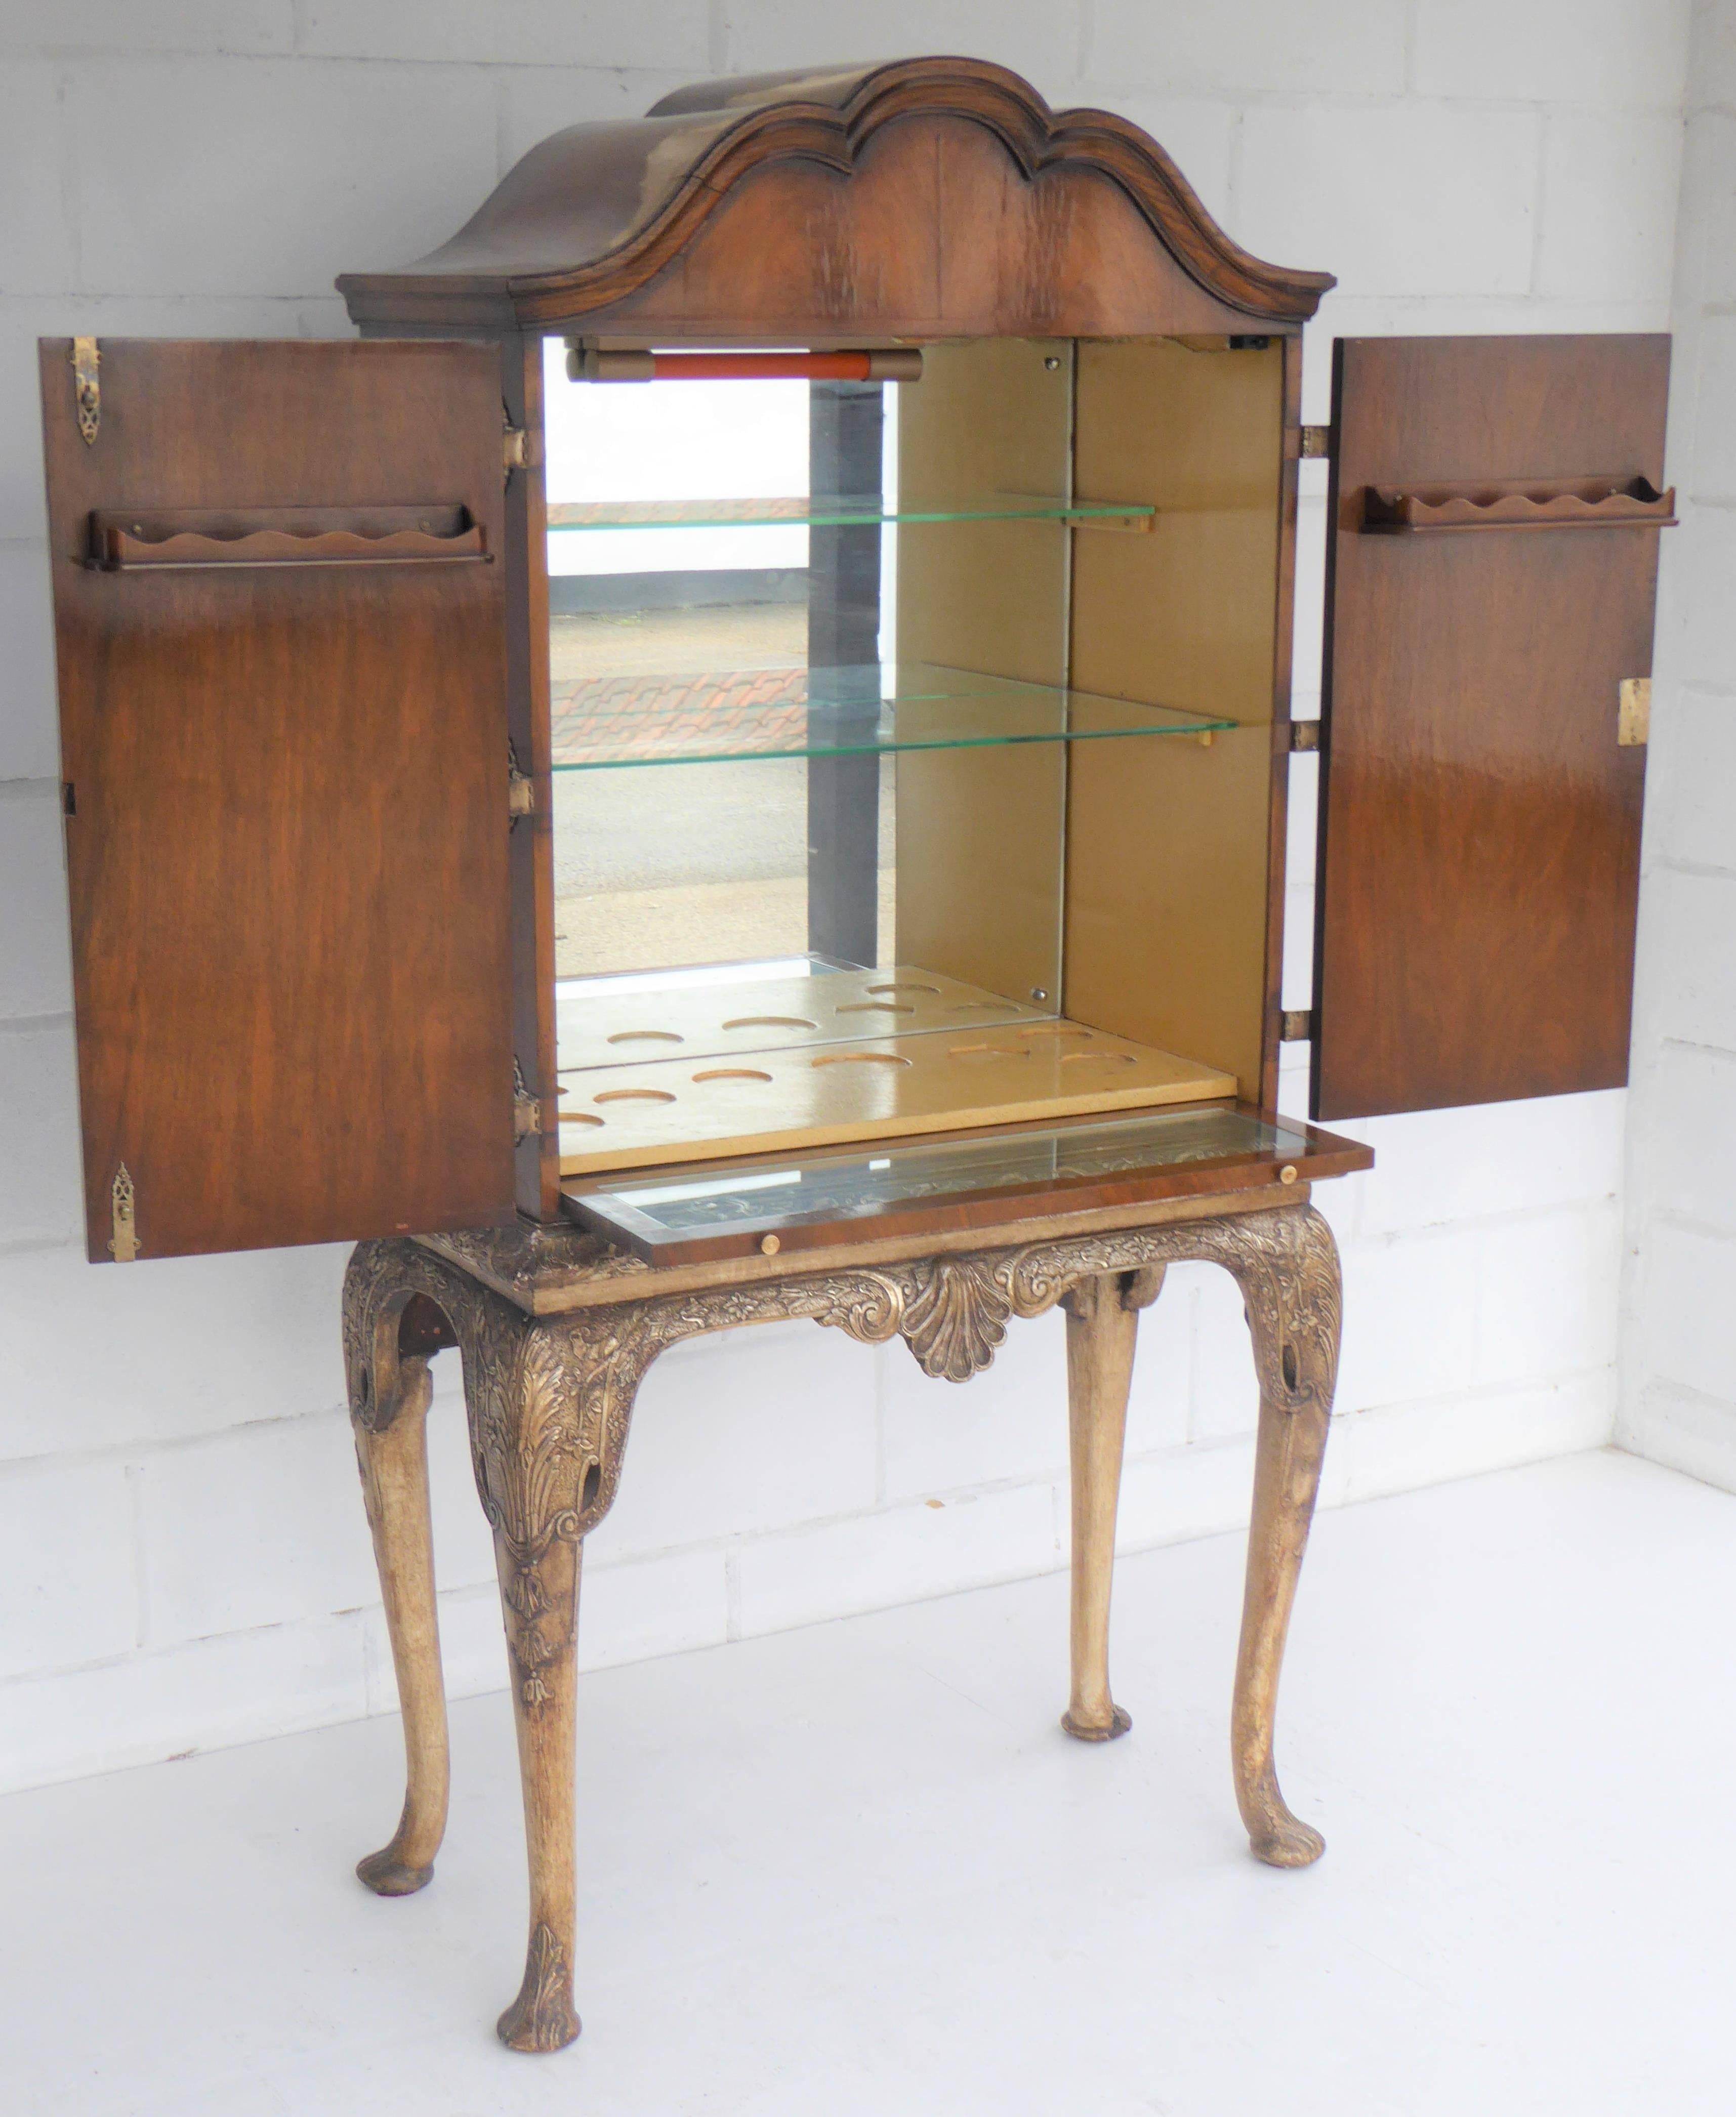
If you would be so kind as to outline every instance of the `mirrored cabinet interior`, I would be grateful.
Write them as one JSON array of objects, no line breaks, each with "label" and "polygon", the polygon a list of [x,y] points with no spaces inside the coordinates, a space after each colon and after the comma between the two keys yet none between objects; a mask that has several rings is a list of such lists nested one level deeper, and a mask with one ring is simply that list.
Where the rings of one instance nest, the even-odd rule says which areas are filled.
[{"label": "mirrored cabinet interior", "polygon": [[[563,1177],[711,1155],[1218,1100],[1258,1088],[1272,616],[1276,606],[1281,362],[1271,345],[1240,352],[1014,339],[897,348],[857,358],[903,371],[903,380],[690,379],[681,354],[651,356],[658,379],[608,381],[612,357],[578,349],[545,370],[560,1145]],[[1240,863],[1242,946],[1206,967],[1190,1007],[1172,972],[1166,1008],[1126,977],[1118,931],[1134,906],[1152,922],[1182,916],[1206,867],[1192,810],[1253,759],[1256,796],[1211,864]],[[1158,506],[1184,469],[1157,435],[1199,435],[1196,479],[1226,503],[1157,534]],[[1225,640],[1254,639],[1202,672],[1198,621],[1179,626],[1178,592],[1211,579]],[[1224,459],[1253,427],[1264,473],[1232,492]],[[1132,427],[1152,431],[1147,461],[1130,460]]]},{"label": "mirrored cabinet interior", "polygon": [[[1055,113],[1002,68],[944,58],[683,90],[638,122],[574,127],[532,152],[453,241],[418,265],[339,281],[363,337],[350,344],[47,340],[42,348],[90,1253],[97,1260],[512,1223],[579,1223],[653,1261],[823,1243],[961,1211],[986,1226],[1084,1198],[1150,1199],[1360,1166],[1361,1150],[1274,1115],[1281,1042],[1309,1040],[1317,1118],[1558,1092],[1624,1077],[1642,750],[1618,708],[1649,673],[1668,342],[1653,338],[1359,340],[1337,348],[1331,427],[1302,427],[1300,332],[1332,279],[1253,260],[1215,226],[1157,143],[1106,113]],[[1289,703],[1299,464],[1331,456],[1325,718],[1293,727]],[[1319,889],[1313,1006],[1282,1007],[1287,792],[1293,748],[1319,752]]]}]

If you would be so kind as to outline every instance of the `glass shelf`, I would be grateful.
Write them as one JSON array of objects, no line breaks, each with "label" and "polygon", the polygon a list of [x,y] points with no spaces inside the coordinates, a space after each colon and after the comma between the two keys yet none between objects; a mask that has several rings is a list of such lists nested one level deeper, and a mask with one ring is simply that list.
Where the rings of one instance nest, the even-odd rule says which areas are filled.
[{"label": "glass shelf", "polygon": [[1153,505],[1076,502],[1040,496],[997,494],[943,508],[889,510],[881,494],[839,496],[551,503],[547,508],[547,526],[551,533],[760,526],[870,527],[957,522],[1030,520],[1121,525],[1131,529],[1148,529],[1157,511]]},{"label": "glass shelf", "polygon": [[852,667],[742,671],[699,675],[631,676],[555,687],[552,770],[570,773],[653,765],[858,755],[1173,736],[1207,739],[1237,724],[1228,718],[924,664],[871,664]]}]

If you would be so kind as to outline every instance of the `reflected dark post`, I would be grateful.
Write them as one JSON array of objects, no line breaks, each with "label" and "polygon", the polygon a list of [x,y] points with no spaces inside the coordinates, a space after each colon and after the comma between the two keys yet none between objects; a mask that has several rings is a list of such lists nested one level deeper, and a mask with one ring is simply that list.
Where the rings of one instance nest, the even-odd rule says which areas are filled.
[{"label": "reflected dark post", "polygon": [[[810,694],[815,700],[854,699],[853,703],[810,706],[810,736],[831,743],[871,742],[879,719],[878,653],[880,613],[880,533],[878,527],[815,527],[810,530],[808,637]],[[868,966],[876,964],[879,758],[870,754],[810,758],[808,767],[808,950],[829,960]],[[810,385],[810,493],[816,501],[864,495],[878,498],[882,490],[883,399],[880,384],[816,381]],[[829,672],[847,670],[853,674],[842,681]]]}]

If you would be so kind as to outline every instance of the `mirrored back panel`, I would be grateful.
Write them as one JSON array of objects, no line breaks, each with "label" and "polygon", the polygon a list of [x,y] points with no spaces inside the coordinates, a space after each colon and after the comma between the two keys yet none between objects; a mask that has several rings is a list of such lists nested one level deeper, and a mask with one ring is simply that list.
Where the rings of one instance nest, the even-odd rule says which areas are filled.
[{"label": "mirrored back panel", "polygon": [[616,1169],[774,1143],[841,1140],[1233,1093],[1236,1077],[1220,1060],[1153,1049],[1066,1015],[1069,790],[1078,751],[1143,750],[1153,737],[1209,746],[1247,715],[1221,710],[1198,684],[1180,706],[1154,680],[1083,692],[1072,683],[1077,538],[1151,541],[1159,525],[1151,477],[1074,490],[1080,353],[1071,342],[1007,339],[906,348],[877,362],[904,379],[850,379],[831,372],[729,375],[731,362],[800,368],[800,349],[703,359],[547,350],[546,420],[558,1033],[563,1169]]}]

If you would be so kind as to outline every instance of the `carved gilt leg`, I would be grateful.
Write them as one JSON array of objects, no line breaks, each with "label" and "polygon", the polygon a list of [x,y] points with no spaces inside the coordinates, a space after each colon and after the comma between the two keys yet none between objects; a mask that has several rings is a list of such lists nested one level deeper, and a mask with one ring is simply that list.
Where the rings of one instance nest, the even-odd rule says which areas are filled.
[{"label": "carved gilt leg", "polygon": [[1243,1284],[1261,1386],[1261,1403],[1244,1609],[1232,1714],[1232,1758],[1238,1802],[1256,1856],[1277,1866],[1304,1866],[1321,1856],[1325,1840],[1290,1812],[1280,1790],[1272,1756],[1276,1703],[1288,1625],[1318,1488],[1335,1381],[1341,1314],[1339,1263],[1330,1230],[1318,1214],[1308,1208],[1294,1217],[1281,1257],[1267,1252],[1252,1270],[1230,1265]]},{"label": "carved gilt leg", "polygon": [[358,1862],[357,1875],[378,1895],[404,1896],[427,1886],[446,1828],[450,1782],[448,1736],[438,1632],[425,1426],[432,1386],[425,1354],[453,1342],[450,1326],[425,1298],[393,1292],[383,1246],[363,1245],[346,1285],[346,1343],[351,1349],[351,1401],[356,1447],[396,1676],[406,1756],[407,1792],[398,1827],[388,1845]]},{"label": "carved gilt leg", "polygon": [[416,1362],[391,1425],[381,1432],[355,1426],[358,1454],[395,1666],[406,1752],[407,1790],[400,1821],[389,1845],[360,1861],[356,1873],[370,1889],[385,1897],[412,1893],[428,1883],[446,1825],[450,1783],[448,1737],[437,1622],[426,1443],[426,1417],[432,1386],[425,1362]]},{"label": "carved gilt leg", "polygon": [[582,1546],[576,1538],[556,1538],[533,1570],[524,1566],[521,1546],[496,1530],[496,1557],[506,1611],[530,1880],[529,1934],[521,1990],[496,2024],[500,2037],[510,2048],[529,2052],[554,2051],[575,2041],[581,2030],[574,2001],[571,1955],[575,1913],[575,1785],[576,1623]]},{"label": "carved gilt leg", "polygon": [[1071,1695],[1060,1723],[1067,1733],[1083,1741],[1109,1741],[1129,1730],[1131,1717],[1112,1700],[1108,1675],[1108,1632],[1118,1499],[1138,1311],[1155,1298],[1164,1275],[1161,1266],[1148,1271],[1100,1275],[1079,1280],[1062,1298],[1066,1320],[1069,1383],[1072,1543],[1070,1636]]},{"label": "carved gilt leg", "polygon": [[514,2050],[540,2053],[561,2049],[580,2033],[571,1985],[575,1887],[575,1651],[582,1538],[612,1503],[632,1401],[644,1366],[683,1326],[669,1303],[588,1311],[581,1318],[538,1321],[480,1289],[466,1348],[466,1396],[478,1492],[495,1537],[519,1746],[530,1879],[529,1933],[523,1988],[497,2022],[501,2039]]}]

